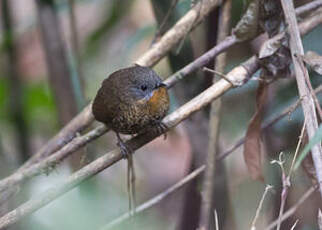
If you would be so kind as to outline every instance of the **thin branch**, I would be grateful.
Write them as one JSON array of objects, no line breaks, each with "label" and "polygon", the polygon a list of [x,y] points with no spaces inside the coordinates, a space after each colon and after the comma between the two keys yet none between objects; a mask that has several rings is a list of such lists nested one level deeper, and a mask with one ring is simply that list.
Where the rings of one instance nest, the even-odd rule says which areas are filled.
[{"label": "thin branch", "polygon": [[[311,187],[310,187],[296,203],[284,213],[281,219],[282,222],[294,214],[301,205],[315,192],[318,187],[319,186],[313,186]],[[277,225],[279,221],[279,219],[277,219],[268,226],[265,230],[269,230],[274,229]]]},{"label": "thin branch", "polygon": [[230,83],[234,86],[232,82],[230,82],[230,80],[226,78],[226,76],[220,72],[218,71],[220,70],[213,70],[206,67],[204,67],[203,70],[214,74],[214,76],[217,75],[222,78],[229,82]]},{"label": "thin branch", "polygon": [[265,190],[262,196],[256,211],[255,217],[253,219],[251,226],[251,230],[256,230],[256,227],[255,226],[261,210],[264,202],[264,200],[269,190],[273,188],[274,187],[270,185],[266,185]]},{"label": "thin branch", "polygon": [[[145,202],[136,208],[134,212],[135,214],[136,215],[142,212],[158,203],[159,203],[171,194],[179,189],[189,182],[196,178],[199,175],[205,170],[205,165],[202,165],[186,176],[178,182],[167,189],[156,196]],[[107,230],[112,228],[123,222],[128,219],[131,218],[131,213],[127,212],[109,223],[101,228],[99,229],[102,230]]]},{"label": "thin branch", "polygon": [[294,168],[294,166],[297,156],[298,155],[301,144],[304,137],[304,133],[306,124],[306,120],[305,119],[301,130],[301,132],[299,138],[298,144],[297,144],[293,159],[291,165],[288,176],[290,181],[290,179]]},{"label": "thin branch", "polygon": [[283,153],[281,152],[279,156],[279,160],[274,160],[270,163],[276,163],[280,166],[282,174],[282,186],[283,188],[281,194],[281,201],[279,213],[277,228],[277,230],[280,230],[280,227],[282,222],[281,220],[283,215],[284,209],[286,202],[286,200],[288,193],[290,185],[290,183],[289,179],[286,175],[284,167],[284,163],[285,163],[282,158],[283,157]]},{"label": "thin branch", "polygon": [[[211,218],[213,215],[214,188],[216,168],[216,156],[218,152],[218,144],[220,124],[221,97],[219,99],[211,103],[210,115],[209,124],[209,136],[208,149],[206,163],[206,170],[205,175],[203,179],[202,195],[202,199],[200,211],[199,225],[199,229],[210,229]],[[226,0],[220,9],[220,12],[218,26],[218,34],[217,39],[218,43],[222,41],[226,38],[229,33],[230,20],[231,16],[231,10],[232,0]],[[226,63],[226,53],[224,53],[217,57],[215,63],[215,69],[223,73]],[[224,79],[229,82],[233,87],[234,85],[229,79],[225,77]],[[216,83],[215,78],[213,80],[214,85]]]},{"label": "thin branch", "polygon": [[164,82],[169,86],[170,86],[174,84],[178,81],[180,80],[189,73],[190,73],[201,67],[206,65],[208,63],[215,57],[226,50],[239,42],[239,41],[234,35],[226,37],[222,42],[221,42],[217,45],[211,49],[209,50],[204,54],[202,59],[199,58],[171,76]]},{"label": "thin branch", "polygon": [[[20,206],[14,210],[8,213],[0,219],[0,229],[10,225],[18,221],[27,215],[32,213],[51,202],[75,187],[83,181],[95,175],[108,167],[109,167],[122,159],[122,155],[120,149],[116,148],[69,176],[65,181],[47,190],[38,196],[37,199],[30,200]],[[219,80],[219,81],[185,104],[164,118],[163,122],[167,127],[172,128],[195,112],[200,110],[214,100],[222,95],[231,88],[231,84],[223,80]],[[227,74],[227,77],[234,82],[244,82],[258,70],[259,66],[256,58],[252,57],[242,65],[235,68]],[[161,134],[153,132],[154,133],[146,133],[135,137],[125,143],[129,148],[135,151]]]},{"label": "thin branch", "polygon": [[294,223],[292,227],[291,226],[291,230],[294,230],[297,225],[297,224],[299,220],[298,218]]},{"label": "thin branch", "polygon": [[293,158],[291,166],[289,172],[289,173],[287,176],[284,167],[284,162],[282,158],[282,152],[279,157],[279,161],[274,161],[276,162],[280,165],[282,172],[282,184],[281,201],[279,214],[278,221],[277,230],[279,230],[281,226],[283,213],[286,202],[287,197],[289,192],[289,189],[291,185],[291,176],[293,171],[294,163],[297,157],[304,135],[304,133],[306,125],[306,120],[304,120],[304,121],[299,138],[295,152]]},{"label": "thin branch", "polygon": [[219,230],[219,223],[218,218],[218,214],[216,210],[214,210],[215,224],[215,230]]},{"label": "thin branch", "polygon": [[[302,59],[298,58],[298,56],[304,55],[304,52],[297,22],[294,8],[293,1],[287,0],[281,0],[282,6],[284,12],[285,20],[288,25],[288,30],[290,37],[290,41],[289,39],[291,53],[294,66],[296,79],[298,87],[300,97],[303,97],[302,104],[305,119],[307,123],[306,129],[308,134],[309,140],[313,138],[318,128],[318,124],[315,105],[313,96],[308,85],[310,82],[305,79],[309,79],[308,72],[304,64]],[[319,184],[321,197],[322,197],[322,148],[320,143],[312,147],[311,151],[314,164],[317,176],[318,184]]]}]

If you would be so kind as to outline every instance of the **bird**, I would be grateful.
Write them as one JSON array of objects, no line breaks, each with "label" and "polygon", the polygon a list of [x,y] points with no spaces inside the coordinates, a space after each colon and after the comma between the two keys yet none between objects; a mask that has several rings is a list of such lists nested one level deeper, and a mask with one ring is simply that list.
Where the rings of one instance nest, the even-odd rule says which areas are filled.
[{"label": "bird", "polygon": [[162,133],[168,128],[162,121],[169,109],[169,95],[167,89],[167,85],[163,83],[160,77],[150,68],[137,65],[130,67],[121,69],[114,72],[105,79],[103,81],[94,99],[92,107],[92,112],[96,120],[103,123],[115,132],[118,140],[118,145],[124,158],[127,158],[128,154],[133,152],[124,143],[119,134],[125,134],[134,135],[144,133],[152,129]]}]

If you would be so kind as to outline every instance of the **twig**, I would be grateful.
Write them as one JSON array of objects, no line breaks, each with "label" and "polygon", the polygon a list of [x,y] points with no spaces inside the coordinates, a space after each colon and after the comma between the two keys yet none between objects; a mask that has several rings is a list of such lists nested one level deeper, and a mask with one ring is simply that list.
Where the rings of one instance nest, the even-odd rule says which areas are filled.
[{"label": "twig", "polygon": [[253,219],[251,226],[251,230],[256,230],[256,227],[255,227],[257,220],[259,216],[259,214],[262,208],[264,200],[269,190],[273,188],[274,187],[270,185],[266,185],[265,190],[260,201],[256,211],[255,217]]},{"label": "twig", "polygon": [[[281,219],[282,222],[294,214],[299,207],[313,194],[318,187],[319,186],[313,186],[311,187],[310,187],[296,203],[290,208],[289,209],[289,210],[284,213]],[[279,219],[277,219],[268,226],[265,230],[269,230],[274,229],[277,225],[279,221]]]},{"label": "twig", "polygon": [[215,230],[219,230],[219,223],[218,218],[218,214],[216,210],[214,210],[215,224]]},{"label": "twig", "polygon": [[270,163],[277,163],[281,167],[282,175],[282,185],[281,200],[279,215],[278,219],[277,230],[280,230],[282,216],[283,216],[284,209],[288,192],[290,185],[290,181],[288,177],[286,175],[284,167],[284,163],[285,163],[282,158],[283,154],[282,151],[279,156],[279,160],[274,160]]},{"label": "twig", "polygon": [[235,86],[233,82],[232,82],[228,79],[227,79],[225,75],[220,72],[219,71],[210,69],[206,67],[204,67],[203,70],[206,71],[210,72],[211,73],[215,74],[224,79],[234,86]]},{"label": "twig", "polygon": [[304,133],[306,125],[306,120],[304,120],[304,121],[299,138],[292,162],[289,172],[289,173],[287,176],[284,167],[284,163],[282,159],[282,152],[279,157],[279,161],[274,161],[276,162],[280,165],[282,172],[282,183],[281,202],[279,215],[278,220],[277,230],[279,230],[282,222],[282,218],[286,201],[288,195],[289,189],[291,185],[291,177],[293,170],[294,164],[296,160],[302,141],[304,137]]},{"label": "twig", "polygon": [[291,230],[294,230],[299,220],[300,219],[297,219],[291,228]]},{"label": "twig", "polygon": [[[302,106],[307,125],[306,127],[309,139],[312,139],[315,133],[318,128],[318,125],[316,113],[314,100],[307,84],[311,84],[304,79],[309,79],[308,73],[302,59],[296,57],[296,55],[304,55],[304,52],[300,36],[300,34],[297,22],[294,8],[293,1],[287,0],[282,0],[281,2],[284,13],[285,19],[288,25],[288,30],[290,37],[290,48],[295,71],[296,79],[299,91],[300,97],[303,97]],[[318,145],[313,146],[311,150],[314,164],[320,189],[321,198],[322,196],[322,151],[321,144],[316,144]]]},{"label": "twig", "polygon": [[289,176],[288,174],[289,180],[290,180],[292,172],[293,172],[295,162],[300,148],[302,141],[304,137],[304,133],[306,125],[306,121],[305,119],[301,130],[301,131],[297,145],[294,155],[291,165],[289,172]]},{"label": "twig", "polygon": [[[37,210],[46,205],[73,188],[83,181],[89,178],[122,159],[121,149],[117,148],[112,151],[99,158],[71,175],[63,182],[49,189],[35,199],[34,200],[30,200],[20,206],[7,214],[0,219],[0,229],[10,225],[18,221],[25,216]],[[194,98],[164,118],[163,122],[167,127],[171,128],[175,126],[195,112],[200,110],[214,100],[222,95],[231,88],[231,85],[224,80],[219,80],[217,83],[210,87]],[[257,58],[253,57],[242,65],[235,68],[226,75],[230,80],[235,81],[242,82],[254,74],[259,68]],[[131,149],[135,151],[161,134],[153,133],[144,133],[146,134],[136,136],[125,143]]]},{"label": "twig", "polygon": [[[210,115],[209,124],[209,138],[207,155],[206,164],[206,171],[203,180],[201,208],[200,207],[199,229],[210,229],[211,218],[213,211],[214,191],[214,187],[216,171],[216,157],[218,153],[218,144],[220,124],[221,97],[219,99],[211,103]],[[218,26],[218,34],[217,38],[218,44],[225,39],[229,33],[230,20],[231,16],[231,10],[232,0],[226,0],[220,9],[220,12]],[[224,53],[217,57],[215,63],[215,67],[219,72],[223,72],[226,64],[226,53]],[[224,79],[228,82],[233,86],[235,85],[228,79],[225,76]],[[214,77],[213,84],[217,83],[216,82]],[[204,67],[203,69],[209,69]]]},{"label": "twig", "polygon": [[[145,202],[139,206],[135,209],[135,215],[136,215],[151,207],[156,204],[160,202],[168,196],[179,189],[202,173],[205,169],[205,165],[203,165],[196,169],[188,175],[186,176],[178,182],[167,189],[156,196]],[[109,223],[101,228],[99,229],[102,230],[107,230],[112,228],[123,222],[131,217],[131,213],[127,212]]]}]

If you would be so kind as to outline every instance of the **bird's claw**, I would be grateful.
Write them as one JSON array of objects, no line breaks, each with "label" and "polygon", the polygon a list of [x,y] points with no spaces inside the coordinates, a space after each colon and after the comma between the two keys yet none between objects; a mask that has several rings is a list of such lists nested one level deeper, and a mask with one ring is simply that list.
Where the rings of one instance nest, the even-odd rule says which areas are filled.
[{"label": "bird's claw", "polygon": [[127,146],[122,142],[118,142],[117,144],[120,148],[122,156],[124,159],[128,159],[129,155],[133,153],[133,151]]},{"label": "bird's claw", "polygon": [[122,157],[122,158],[127,159],[129,158],[129,155],[133,153],[133,150],[124,143],[120,137],[118,133],[117,134],[118,141],[117,144],[119,147],[121,151]]},{"label": "bird's claw", "polygon": [[156,130],[158,134],[162,134],[163,132],[164,136],[164,140],[166,140],[167,136],[167,133],[166,132],[168,128],[167,125],[160,121],[160,123],[159,121],[156,125]]}]

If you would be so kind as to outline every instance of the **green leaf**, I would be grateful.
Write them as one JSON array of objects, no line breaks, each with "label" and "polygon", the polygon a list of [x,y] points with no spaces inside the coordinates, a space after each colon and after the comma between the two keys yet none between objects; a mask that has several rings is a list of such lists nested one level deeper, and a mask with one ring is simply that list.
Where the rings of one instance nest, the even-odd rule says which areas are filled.
[{"label": "green leaf", "polygon": [[322,139],[322,125],[320,125],[317,131],[313,137],[309,142],[304,148],[299,157],[295,165],[295,171],[301,164],[301,163],[304,159],[313,146],[319,143]]}]

